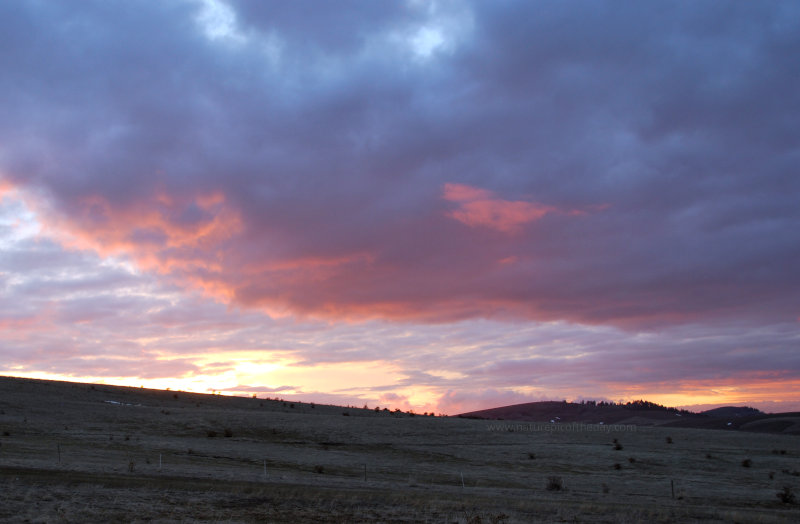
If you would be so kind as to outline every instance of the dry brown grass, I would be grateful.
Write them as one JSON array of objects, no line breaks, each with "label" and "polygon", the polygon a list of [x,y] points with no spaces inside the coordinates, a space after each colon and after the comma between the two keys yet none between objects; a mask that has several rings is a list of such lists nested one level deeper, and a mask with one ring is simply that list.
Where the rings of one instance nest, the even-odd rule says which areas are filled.
[{"label": "dry brown grass", "polygon": [[[800,452],[800,439],[790,436],[720,431],[644,428],[613,434],[599,428],[553,432],[522,425],[509,430],[503,423],[453,418],[410,417],[388,412],[348,408],[349,417],[342,417],[342,407],[298,404],[291,408],[283,402],[97,386],[0,379],[0,520],[15,522],[95,521],[212,522],[542,522],[565,521],[592,522],[800,522],[800,508],[775,496],[786,486],[797,493],[799,477],[792,475]],[[567,490],[548,490],[548,477],[559,477]],[[625,457],[608,444],[614,440],[624,443]],[[636,458],[615,469],[611,467],[627,456]],[[751,459],[751,467],[741,467],[744,459]],[[663,445],[669,435],[673,445]]]}]

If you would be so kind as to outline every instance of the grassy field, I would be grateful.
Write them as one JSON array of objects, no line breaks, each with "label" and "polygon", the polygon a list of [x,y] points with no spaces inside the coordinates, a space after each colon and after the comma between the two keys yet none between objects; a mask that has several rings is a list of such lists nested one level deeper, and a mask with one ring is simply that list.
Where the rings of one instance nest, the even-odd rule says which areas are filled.
[{"label": "grassy field", "polygon": [[800,499],[800,438],[794,436],[693,429],[497,422],[446,417],[428,417],[351,408],[107,386],[0,378],[0,520],[7,522],[429,522],[433,523],[550,522],[800,522],[800,505],[784,502],[776,495],[786,487]]}]

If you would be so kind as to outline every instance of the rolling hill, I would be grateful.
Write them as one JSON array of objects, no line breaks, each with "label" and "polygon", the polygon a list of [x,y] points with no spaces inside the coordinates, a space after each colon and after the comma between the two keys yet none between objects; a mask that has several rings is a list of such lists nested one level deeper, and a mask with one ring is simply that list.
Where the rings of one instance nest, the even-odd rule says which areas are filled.
[{"label": "rolling hill", "polygon": [[645,401],[637,401],[625,404],[603,403],[576,403],[551,401],[518,404],[464,413],[459,417],[494,420],[508,420],[554,423],[616,424],[623,425],[676,427],[686,428],[732,430],[792,434],[800,435],[800,413],[795,412],[768,414],[753,408],[728,406],[697,413],[663,406]]}]

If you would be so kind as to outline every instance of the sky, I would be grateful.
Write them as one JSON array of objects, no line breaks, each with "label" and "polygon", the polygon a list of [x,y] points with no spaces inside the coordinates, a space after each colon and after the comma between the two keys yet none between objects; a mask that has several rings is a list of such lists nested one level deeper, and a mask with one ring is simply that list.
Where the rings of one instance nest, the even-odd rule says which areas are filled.
[{"label": "sky", "polygon": [[516,403],[565,399],[646,400],[692,409],[735,404],[775,411],[800,410],[800,4],[792,1],[385,1],[278,1],[214,0],[41,2],[0,2],[0,374],[452,413]]}]

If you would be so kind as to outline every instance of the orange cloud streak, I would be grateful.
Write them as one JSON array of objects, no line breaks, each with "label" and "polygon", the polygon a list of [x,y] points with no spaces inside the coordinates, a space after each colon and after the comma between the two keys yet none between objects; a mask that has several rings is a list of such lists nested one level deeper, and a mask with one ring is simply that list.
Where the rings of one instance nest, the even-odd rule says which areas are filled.
[{"label": "orange cloud streak", "polygon": [[141,269],[166,273],[189,266],[217,272],[222,270],[220,247],[226,241],[242,231],[242,220],[238,212],[227,205],[224,194],[217,192],[177,198],[160,191],[146,200],[124,208],[114,207],[104,197],[96,195],[84,198],[81,202],[79,213],[70,216],[66,225],[50,215],[45,215],[47,224],[61,235],[67,235],[61,242],[68,248],[96,250],[101,256],[110,256],[121,253],[130,255]]},{"label": "orange cloud streak", "polygon": [[610,390],[619,392],[621,396],[630,399],[643,398],[667,405],[680,406],[690,406],[696,404],[705,404],[733,405],[767,403],[789,403],[800,404],[800,380],[791,377],[780,371],[747,372],[731,377],[709,380],[697,380],[650,384],[613,384],[608,386]]}]

